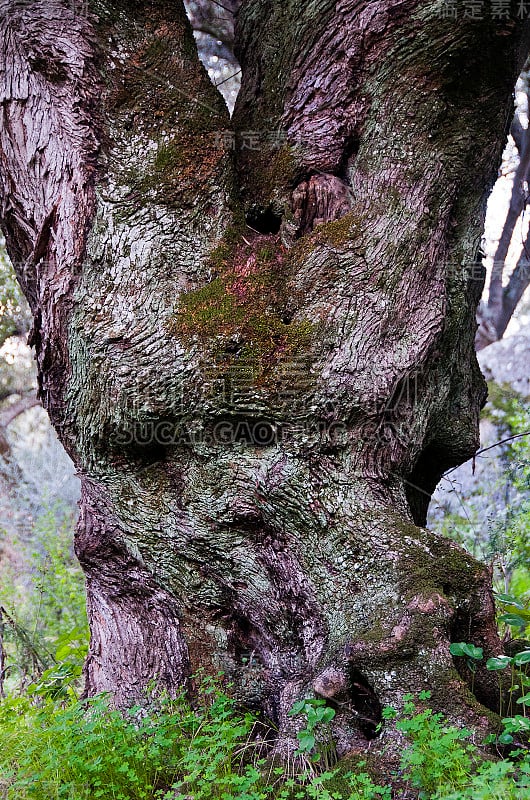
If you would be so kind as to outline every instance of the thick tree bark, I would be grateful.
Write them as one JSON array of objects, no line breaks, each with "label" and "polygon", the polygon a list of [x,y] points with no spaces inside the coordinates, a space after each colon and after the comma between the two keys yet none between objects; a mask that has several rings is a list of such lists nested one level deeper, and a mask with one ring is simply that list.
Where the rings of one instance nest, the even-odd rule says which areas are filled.
[{"label": "thick tree bark", "polygon": [[[478,412],[486,394],[473,351],[474,315],[481,285],[459,265],[474,262],[482,224],[485,193],[499,162],[512,86],[524,58],[522,28],[509,21],[442,21],[439,2],[247,0],[240,10],[236,40],[244,77],[233,123],[238,149],[233,153],[228,114],[198,61],[189,25],[179,2],[94,2],[87,17],[58,0],[0,1],[2,34],[0,57],[0,193],[3,230],[33,312],[41,396],[84,483],[76,550],[86,573],[92,640],[86,668],[87,691],[111,690],[118,705],[136,700],[151,677],[176,692],[200,665],[210,672],[225,671],[243,702],[261,709],[278,723],[280,747],[289,747],[292,723],[286,712],[299,697],[316,691],[338,706],[333,728],[340,753],[363,747],[374,735],[382,704],[399,703],[403,692],[426,687],[449,716],[485,725],[486,711],[470,694],[449,653],[450,641],[471,640],[489,655],[500,653],[488,572],[455,546],[423,529],[428,499],[442,472],[472,455],[478,444]],[[477,701],[493,703],[486,675],[476,678]]]}]

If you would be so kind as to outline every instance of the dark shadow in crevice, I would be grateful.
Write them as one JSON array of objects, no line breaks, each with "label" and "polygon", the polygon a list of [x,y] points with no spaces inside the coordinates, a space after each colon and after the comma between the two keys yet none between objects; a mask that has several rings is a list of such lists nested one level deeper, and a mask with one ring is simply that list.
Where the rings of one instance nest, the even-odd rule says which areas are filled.
[{"label": "dark shadow in crevice", "polygon": [[370,685],[366,678],[358,669],[351,667],[349,671],[349,706],[355,713],[358,723],[358,727],[367,740],[374,740],[379,734],[378,727],[382,720],[382,709],[381,704],[374,690]]},{"label": "dark shadow in crevice", "polygon": [[432,443],[425,448],[411,473],[405,477],[405,491],[410,510],[415,524],[424,527],[427,523],[427,514],[432,495],[444,472],[455,464],[455,459],[445,448]]},{"label": "dark shadow in crevice", "polygon": [[249,227],[262,234],[276,234],[279,232],[282,220],[282,215],[275,213],[270,205],[266,207],[258,206],[252,206],[246,214],[246,221]]},{"label": "dark shadow in crevice", "polygon": [[263,654],[261,653],[262,637],[257,629],[246,616],[234,609],[230,616],[230,622],[227,628],[229,645],[234,655],[236,661],[247,667],[251,667],[263,664]]},{"label": "dark shadow in crevice", "polygon": [[350,175],[349,174],[350,168],[359,151],[360,143],[358,136],[352,134],[346,138],[341,160],[334,172],[335,175],[344,182],[349,184]]},{"label": "dark shadow in crevice", "polygon": [[[499,673],[495,671],[487,671],[485,664],[485,659],[475,659],[465,656],[453,656],[453,661],[456,671],[480,704],[491,711],[499,714]],[[450,643],[471,643],[478,647],[481,639],[478,634],[469,613],[462,611],[457,611],[453,620],[450,631]]]}]

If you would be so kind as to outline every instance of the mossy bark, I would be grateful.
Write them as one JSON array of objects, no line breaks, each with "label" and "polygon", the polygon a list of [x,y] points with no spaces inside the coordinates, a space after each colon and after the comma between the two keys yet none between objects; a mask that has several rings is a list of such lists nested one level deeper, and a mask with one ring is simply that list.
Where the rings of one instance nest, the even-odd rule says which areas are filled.
[{"label": "mossy bark", "polygon": [[[86,573],[92,639],[86,668],[87,692],[111,691],[119,706],[138,699],[151,678],[175,693],[199,667],[225,674],[241,701],[264,712],[277,723],[279,750],[292,748],[293,721],[286,715],[295,699],[317,692],[338,708],[332,728],[341,754],[363,749],[375,735],[382,705],[399,703],[403,692],[429,688],[436,705],[454,718],[486,727],[494,693],[479,671],[473,697],[448,652],[451,641],[470,640],[490,655],[499,653],[489,572],[455,546],[423,529],[429,495],[445,469],[473,455],[478,443],[478,412],[486,394],[473,351],[474,313],[481,286],[474,269],[486,195],[499,161],[513,83],[524,58],[525,28],[510,21],[440,20],[441,2],[246,1],[239,14],[237,37],[244,78],[233,124],[197,58],[191,31],[179,3],[94,2],[89,17],[80,17],[57,1],[2,2],[0,189],[3,228],[24,289],[32,303],[42,399],[77,466],[83,485],[77,551]],[[251,130],[260,149],[241,145]],[[269,134],[285,131],[280,150]],[[238,150],[224,132],[234,126]]]}]

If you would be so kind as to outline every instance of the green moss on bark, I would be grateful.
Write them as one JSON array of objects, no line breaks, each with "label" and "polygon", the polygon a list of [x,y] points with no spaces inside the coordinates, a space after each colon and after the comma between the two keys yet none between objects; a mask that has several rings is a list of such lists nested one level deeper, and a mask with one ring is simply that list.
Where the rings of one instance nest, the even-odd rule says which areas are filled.
[{"label": "green moss on bark", "polygon": [[294,245],[288,252],[287,257],[293,269],[301,267],[314,251],[319,248],[342,249],[347,246],[352,249],[357,248],[362,248],[362,234],[363,228],[362,219],[354,210],[339,219],[319,225],[310,233],[296,241]]},{"label": "green moss on bark", "polygon": [[292,296],[288,287],[290,273],[285,250],[275,237],[256,237],[252,243],[238,241],[237,229],[230,229],[224,240],[210,255],[210,265],[215,277],[208,284],[180,295],[177,308],[168,325],[169,331],[187,344],[197,342],[208,350],[214,364],[222,371],[243,364],[257,385],[263,385],[274,379],[274,369],[280,361],[288,361],[294,358],[308,357],[308,368],[317,326],[310,320],[304,319],[293,321],[288,306]]},{"label": "green moss on bark", "polygon": [[[281,207],[288,205],[289,196],[296,183],[299,167],[296,150],[287,144],[277,149],[265,146],[261,141],[259,149],[241,150],[238,162],[241,182],[244,188],[244,200],[247,207],[254,205],[262,207],[266,207],[272,204]],[[261,135],[267,134],[266,129]]]},{"label": "green moss on bark", "polygon": [[217,181],[221,182],[221,177],[226,171],[226,154],[223,146],[216,143],[213,133],[184,132],[169,141],[159,144],[153,162],[139,178],[132,174],[129,179],[134,190],[139,191],[143,196],[154,195],[162,204],[178,206],[191,200],[199,195],[203,196]]}]

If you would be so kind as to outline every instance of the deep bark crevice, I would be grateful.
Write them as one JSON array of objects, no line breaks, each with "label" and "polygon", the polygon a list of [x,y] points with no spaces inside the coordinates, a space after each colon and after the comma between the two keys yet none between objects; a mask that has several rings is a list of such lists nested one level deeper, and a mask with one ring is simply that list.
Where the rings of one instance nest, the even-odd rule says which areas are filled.
[{"label": "deep bark crevice", "polygon": [[263,235],[273,234],[274,235],[279,232],[282,220],[282,214],[277,213],[270,205],[265,207],[257,206],[253,206],[246,212],[246,220],[249,227]]},{"label": "deep bark crevice", "polygon": [[[480,660],[474,660],[458,656],[453,656],[453,662],[458,673],[481,705],[498,715],[503,711],[499,707],[499,681],[503,679],[496,672],[488,671],[485,666],[487,657]],[[451,641],[457,643],[461,642],[472,643],[484,648],[486,653],[492,653],[491,647],[492,641],[484,641],[484,634],[483,625],[477,624],[477,619],[472,609],[462,609],[457,610],[452,623],[450,635]]]},{"label": "deep bark crevice", "polygon": [[349,702],[357,717],[360,731],[362,732],[368,741],[372,740],[378,737],[379,733],[378,727],[382,721],[382,707],[379,699],[367,680],[360,671],[352,667],[349,671]]},{"label": "deep bark crevice", "polygon": [[427,515],[431,497],[443,474],[450,468],[455,465],[455,461],[459,463],[446,449],[430,443],[422,452],[412,472],[407,476],[406,487],[406,494],[413,520],[418,525],[423,526],[427,525]]}]

